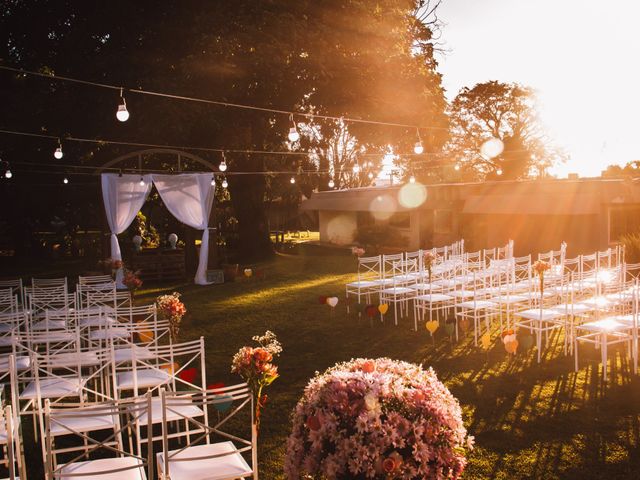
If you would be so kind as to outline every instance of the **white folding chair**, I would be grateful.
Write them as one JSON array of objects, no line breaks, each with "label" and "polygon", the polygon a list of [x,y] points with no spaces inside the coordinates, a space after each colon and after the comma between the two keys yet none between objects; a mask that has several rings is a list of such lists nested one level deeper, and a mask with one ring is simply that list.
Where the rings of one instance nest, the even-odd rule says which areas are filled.
[{"label": "white folding chair", "polygon": [[[232,480],[249,477],[258,480],[257,445],[257,433],[254,423],[254,408],[252,392],[245,383],[217,390],[182,392],[161,391],[162,406],[163,448],[156,456],[158,473],[161,478],[170,478],[174,480],[193,480],[197,478],[214,478],[218,480]],[[185,446],[173,445],[169,438],[170,430],[170,418],[180,417],[181,408],[185,405],[197,405],[204,410],[208,408],[233,403],[228,413],[221,420],[207,424],[190,417],[183,417],[187,427],[175,441],[182,437],[189,440]],[[237,418],[235,424],[245,423],[248,434],[228,433],[224,427],[244,413],[244,419]],[[196,436],[191,430],[195,430]]]}]

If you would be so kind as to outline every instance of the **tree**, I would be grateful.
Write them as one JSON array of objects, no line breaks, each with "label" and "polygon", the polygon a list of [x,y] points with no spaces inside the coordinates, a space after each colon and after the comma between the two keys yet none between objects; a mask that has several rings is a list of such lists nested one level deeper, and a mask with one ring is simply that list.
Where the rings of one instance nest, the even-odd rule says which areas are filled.
[{"label": "tree", "polygon": [[[446,139],[445,101],[433,54],[431,25],[416,18],[416,10],[432,9],[426,0],[383,0],[373,5],[357,0],[304,1],[266,0],[188,0],[176,5],[164,2],[113,0],[105,3],[9,0],[0,13],[1,61],[13,66],[106,83],[270,108],[437,127],[421,134],[432,150],[440,148]],[[126,93],[131,119],[124,125],[113,120],[119,92],[4,73],[0,75],[0,88],[8,93],[1,123],[19,130],[40,131],[64,138],[68,135],[160,144],[218,147],[241,150],[290,151],[286,136],[290,123],[288,115],[235,109]],[[285,181],[272,181],[263,172],[289,170],[306,162],[303,154],[292,165],[290,155],[227,154],[229,190],[238,221],[240,254],[245,262],[271,253],[265,200],[279,195],[270,189],[286,186]],[[349,124],[349,131],[368,152],[383,151],[387,144],[410,148],[416,133],[404,128]],[[65,160],[93,166],[127,151],[126,147],[65,144]],[[19,139],[7,142],[4,154],[15,161],[40,162],[50,158],[51,142]],[[325,133],[317,148],[330,148],[329,123],[316,120]],[[218,154],[203,154],[206,159],[219,163]],[[299,183],[306,189],[313,186],[311,181]]]},{"label": "tree", "polygon": [[532,89],[515,83],[502,83],[495,80],[484,83],[480,83],[471,88],[464,87],[452,102],[449,109],[452,125],[452,137],[448,147],[450,154],[457,163],[466,179],[514,179],[543,176],[549,166],[566,158],[563,152],[552,144],[542,129],[537,115],[535,94]]},{"label": "tree", "polygon": [[640,160],[636,160],[627,163],[623,166],[617,165],[609,165],[602,173],[602,178],[637,178],[640,174]]}]

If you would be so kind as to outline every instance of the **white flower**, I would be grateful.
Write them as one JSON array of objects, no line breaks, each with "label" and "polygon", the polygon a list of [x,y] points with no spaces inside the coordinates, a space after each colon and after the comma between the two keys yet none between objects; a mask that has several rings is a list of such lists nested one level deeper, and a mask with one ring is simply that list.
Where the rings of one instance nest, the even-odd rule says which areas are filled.
[{"label": "white flower", "polygon": [[365,407],[366,407],[369,412],[374,411],[378,409],[379,407],[379,402],[377,396],[376,396],[372,393],[368,393],[364,398]]}]

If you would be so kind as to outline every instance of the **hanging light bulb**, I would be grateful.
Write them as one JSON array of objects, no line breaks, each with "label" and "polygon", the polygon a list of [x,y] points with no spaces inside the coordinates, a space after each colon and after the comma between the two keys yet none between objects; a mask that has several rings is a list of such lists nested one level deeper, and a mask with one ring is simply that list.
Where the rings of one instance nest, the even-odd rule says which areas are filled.
[{"label": "hanging light bulb", "polygon": [[215,186],[215,178],[212,174],[211,183],[210,181],[211,186]]},{"label": "hanging light bulb", "polygon": [[293,184],[297,183],[296,182],[295,177],[292,176],[290,179],[290,183]]},{"label": "hanging light bulb", "polygon": [[227,166],[225,156],[223,151],[222,156],[222,160],[219,165],[219,169],[221,172],[225,172],[227,170]]},{"label": "hanging light bulb", "polygon": [[68,184],[69,182],[68,178],[66,177],[64,177],[63,182],[64,184]]},{"label": "hanging light bulb", "polygon": [[227,182],[226,178],[224,178],[221,183],[222,188],[227,188],[228,186],[228,182]]},{"label": "hanging light bulb", "polygon": [[417,141],[415,144],[414,149],[414,153],[420,155],[418,154],[422,154],[424,150],[421,140],[420,136],[419,129],[417,129]]},{"label": "hanging light bulb", "polygon": [[415,176],[412,174],[409,179],[409,181],[412,185],[413,184],[416,182]]},{"label": "hanging light bulb", "polygon": [[8,168],[5,173],[5,178],[9,179],[12,178],[12,173],[9,168]]},{"label": "hanging light bulb", "polygon": [[501,176],[503,173],[502,169],[500,168],[499,167],[496,171],[496,174],[499,176]]},{"label": "hanging light bulb", "polygon": [[116,113],[116,117],[120,122],[124,122],[128,120],[130,115],[127,109],[125,99],[123,95],[123,88],[121,88],[120,91],[120,99],[121,101],[119,105]]},{"label": "hanging light bulb", "polygon": [[335,184],[334,180],[332,179],[330,179],[328,183],[328,187],[330,188],[334,188]]},{"label": "hanging light bulb", "polygon": [[455,170],[458,171],[460,170],[460,164],[456,163],[454,167]]},{"label": "hanging light bulb", "polygon": [[140,186],[144,186],[145,184],[145,182],[143,176],[141,175],[139,183]]},{"label": "hanging light bulb", "polygon": [[353,167],[353,171],[356,175],[357,174],[360,172],[360,166],[357,162]]},{"label": "hanging light bulb", "polygon": [[63,157],[63,153],[61,143],[59,139],[58,142],[58,146],[55,151],[54,153],[54,157],[57,159],[62,159]]},{"label": "hanging light bulb", "polygon": [[374,175],[373,172],[369,172],[368,174],[368,178],[371,179],[373,179]]},{"label": "hanging light bulb", "polygon": [[290,142],[295,142],[299,140],[300,136],[297,130],[297,128],[292,114],[291,113],[290,118],[292,125],[288,134],[288,138]]}]

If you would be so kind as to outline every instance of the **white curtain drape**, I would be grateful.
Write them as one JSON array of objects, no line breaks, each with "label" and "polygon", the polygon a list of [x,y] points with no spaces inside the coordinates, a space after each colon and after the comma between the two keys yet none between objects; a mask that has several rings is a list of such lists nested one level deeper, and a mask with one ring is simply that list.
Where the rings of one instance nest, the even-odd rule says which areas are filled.
[{"label": "white curtain drape", "polygon": [[209,236],[208,223],[214,196],[214,188],[211,184],[211,174],[194,174],[173,175],[153,174],[152,179],[165,205],[171,214],[184,224],[199,230],[203,230],[202,241],[200,250],[198,267],[195,277],[195,283],[202,285],[208,284],[206,274],[208,263]]},{"label": "white curtain drape", "polygon": [[121,252],[117,236],[128,228],[143,205],[151,189],[152,175],[143,175],[144,184],[140,185],[140,176],[129,174],[102,174],[101,179],[103,200],[107,219],[111,233],[111,258],[115,260],[122,260]]}]

